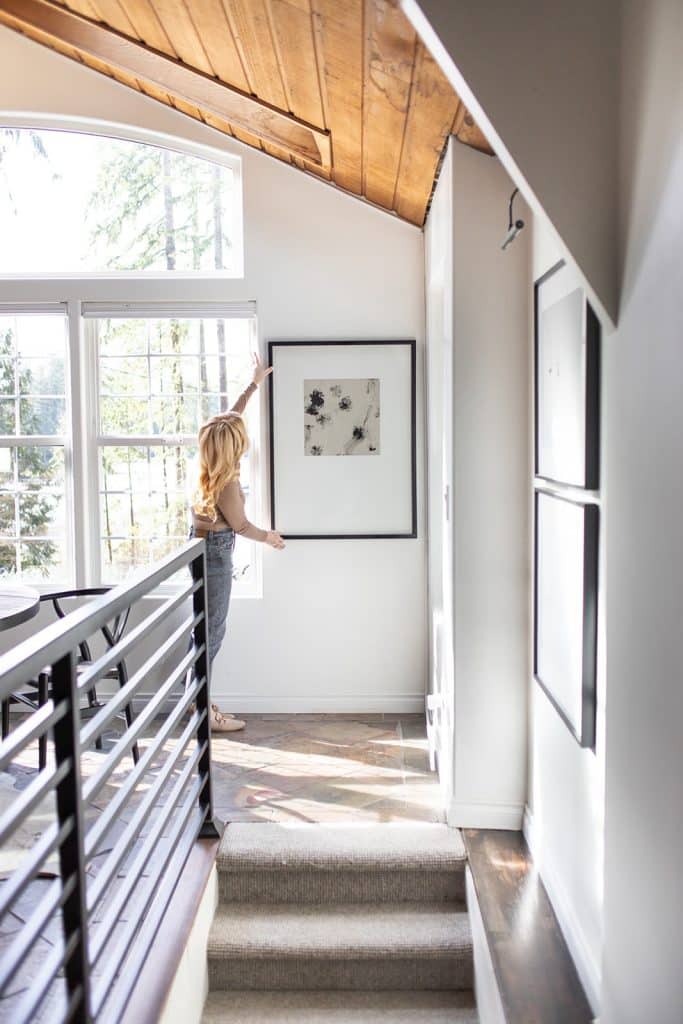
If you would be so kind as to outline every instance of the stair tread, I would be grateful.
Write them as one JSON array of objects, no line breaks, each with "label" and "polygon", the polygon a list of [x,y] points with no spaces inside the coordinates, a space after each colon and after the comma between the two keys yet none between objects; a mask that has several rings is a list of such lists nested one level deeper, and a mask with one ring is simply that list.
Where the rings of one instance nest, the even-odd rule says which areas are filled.
[{"label": "stair tread", "polygon": [[219,905],[209,934],[208,953],[209,959],[261,957],[333,959],[394,958],[407,957],[411,959],[450,956],[460,957],[471,954],[471,934],[467,910],[458,904],[403,904],[371,903],[363,904],[317,905],[270,904],[266,905],[242,904]]},{"label": "stair tread", "polygon": [[416,1024],[477,1024],[478,1019],[472,991],[427,992],[279,991],[271,992],[215,991],[208,994],[202,1024],[387,1024]]},{"label": "stair tread", "polygon": [[266,823],[231,823],[225,830],[217,858],[217,869],[222,872],[271,870],[290,870],[301,867],[332,871],[347,870],[379,871],[402,870],[464,870],[466,855],[463,841],[459,831],[437,823],[350,825],[346,823],[322,823],[290,824],[270,822]]}]

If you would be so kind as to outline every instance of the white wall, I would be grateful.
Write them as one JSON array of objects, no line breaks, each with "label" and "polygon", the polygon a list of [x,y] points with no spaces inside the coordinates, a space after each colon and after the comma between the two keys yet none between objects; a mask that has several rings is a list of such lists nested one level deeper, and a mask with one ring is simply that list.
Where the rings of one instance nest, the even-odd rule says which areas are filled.
[{"label": "white wall", "polygon": [[452,798],[453,779],[454,701],[453,535],[452,526],[453,462],[453,234],[453,152],[456,142],[450,138],[425,227],[425,275],[427,358],[426,362],[427,408],[428,522],[429,529],[428,562],[430,665],[428,712],[430,747],[434,750],[445,806],[449,806]]},{"label": "white wall", "polygon": [[[596,1012],[599,1008],[602,943],[605,741],[605,643],[607,503],[608,483],[603,449],[601,460],[598,641],[596,746],[594,751],[580,747],[530,673],[529,793],[525,824],[525,833],[587,993]],[[541,218],[535,218],[533,229],[533,281],[537,280],[561,258],[552,233]],[[603,371],[602,417],[604,422],[606,399],[605,389],[606,375]],[[609,342],[609,333],[603,322],[602,351]]]},{"label": "white wall", "polygon": [[[429,333],[429,347],[452,340],[452,438],[444,438],[444,453],[452,449],[453,492],[451,496],[452,568],[447,543],[443,548],[445,572],[452,573],[454,640],[454,765],[448,821],[457,826],[520,828],[526,791],[526,750],[529,589],[529,409],[530,307],[529,303],[530,233],[524,231],[506,253],[499,248],[506,231],[511,182],[498,161],[459,144],[452,145],[452,160],[443,169],[452,179],[438,188],[450,188],[452,200],[435,204],[429,217],[451,217],[449,245],[441,225],[428,224],[427,243],[431,282],[436,280],[434,262],[452,252],[452,325],[450,331]],[[442,479],[430,477],[429,500],[437,518],[443,505]],[[528,218],[528,211],[520,200],[514,214]],[[436,290],[428,299],[443,304],[443,296]]]},{"label": "white wall", "polygon": [[608,418],[606,424],[610,506],[608,563],[605,881],[605,920],[603,1024],[679,1024],[683,1019],[683,879],[683,630],[683,391],[683,6],[679,0],[625,0],[622,71],[621,226],[622,287],[619,328],[607,351]]},{"label": "white wall", "polygon": [[[620,179],[619,183],[621,292],[618,330],[610,334],[603,323],[603,424],[600,604],[597,747],[595,755],[579,749],[536,688],[532,721],[532,845],[586,988],[604,1024],[638,1024],[646,1020],[675,1024],[683,1020],[683,985],[679,956],[683,943],[683,887],[680,870],[683,853],[683,756],[680,622],[683,615],[683,543],[681,539],[683,410],[680,383],[683,372],[683,73],[683,8],[674,0],[628,0],[623,4]],[[560,255],[543,229],[535,247],[535,277]]]},{"label": "white wall", "polygon": [[[527,634],[530,552],[528,540],[529,401],[530,306],[527,285],[530,261],[530,235],[523,231],[505,253],[500,247],[507,226],[508,204],[513,185],[499,161],[459,145],[454,148],[454,475],[455,737],[454,795],[450,816],[457,825],[519,828],[526,790],[526,745],[528,654]],[[528,211],[518,196],[514,213],[528,221]]]},{"label": "white wall", "polygon": [[454,2],[450,0],[401,0],[402,5],[499,156],[537,214],[546,211],[558,236],[586,276],[596,303],[613,319],[617,314],[618,270],[616,255],[617,206],[615,189],[618,87],[618,0],[485,0]]},{"label": "white wall", "polygon": [[[238,153],[243,158],[245,242],[245,279],[173,286],[174,297],[257,301],[260,339],[418,338],[418,410],[419,494],[423,494],[422,382],[424,298],[422,234],[417,229],[220,134],[5,29],[0,29],[0,111],[49,113],[63,117],[103,118]],[[229,635],[214,667],[213,696],[229,709],[245,711],[418,711],[423,707],[426,670],[426,572],[424,502],[419,501],[419,540],[290,542],[285,552],[264,551],[264,599],[235,601],[230,614]],[[30,285],[0,285],[0,298],[32,298]],[[43,294],[64,298],[73,284],[45,284]],[[87,298],[98,297],[97,281],[87,282]],[[159,297],[168,295],[168,285],[157,283]],[[137,288],[132,283],[128,297],[134,299]]]}]

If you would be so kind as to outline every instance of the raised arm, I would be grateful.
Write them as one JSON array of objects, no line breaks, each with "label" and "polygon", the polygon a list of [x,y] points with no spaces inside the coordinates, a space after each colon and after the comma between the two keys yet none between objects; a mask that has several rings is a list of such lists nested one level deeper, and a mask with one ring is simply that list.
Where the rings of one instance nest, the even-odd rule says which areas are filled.
[{"label": "raised arm", "polygon": [[255,392],[257,389],[257,385],[252,381],[240,395],[232,407],[231,411],[242,415],[249,399]]},{"label": "raised arm", "polygon": [[256,353],[252,353],[252,364],[253,368],[252,381],[242,393],[232,407],[231,411],[242,415],[249,399],[254,394],[258,387],[272,371],[272,367],[266,368],[260,358]]}]

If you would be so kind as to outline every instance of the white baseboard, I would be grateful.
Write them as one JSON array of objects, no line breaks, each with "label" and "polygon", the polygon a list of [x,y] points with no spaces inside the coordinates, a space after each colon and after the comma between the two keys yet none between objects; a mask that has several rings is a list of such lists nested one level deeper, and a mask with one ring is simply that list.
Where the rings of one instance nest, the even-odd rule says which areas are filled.
[{"label": "white baseboard", "polygon": [[[222,693],[216,689],[212,689],[211,698],[223,711],[247,714],[312,714],[317,713],[336,714],[380,714],[423,714],[425,706],[423,693],[405,696],[386,694],[373,695],[369,694],[313,695],[299,696]],[[172,699],[163,706],[165,713],[174,706],[176,700]],[[141,707],[153,694],[140,694]]]},{"label": "white baseboard", "polygon": [[471,928],[473,948],[476,1002],[479,1024],[506,1024],[506,1019],[486,933],[470,868],[466,867],[466,884],[467,906]]},{"label": "white baseboard", "polygon": [[447,815],[447,822],[451,827],[493,829],[516,831],[521,829],[524,810],[524,806],[520,804],[465,804],[453,799],[448,806]]},{"label": "white baseboard", "polygon": [[547,893],[592,1009],[596,1016],[600,1010],[601,976],[600,965],[595,960],[588,946],[579,920],[575,912],[573,904],[567,893],[559,872],[542,846],[534,826],[534,818],[530,809],[527,805],[524,810],[523,825],[523,832],[538,871]]},{"label": "white baseboard", "polygon": [[214,866],[197,910],[193,926],[166,1000],[160,1019],[160,1024],[176,1024],[180,1020],[186,1024],[201,1024],[205,1002],[209,989],[207,962],[208,936],[219,901],[218,884],[218,874]]}]

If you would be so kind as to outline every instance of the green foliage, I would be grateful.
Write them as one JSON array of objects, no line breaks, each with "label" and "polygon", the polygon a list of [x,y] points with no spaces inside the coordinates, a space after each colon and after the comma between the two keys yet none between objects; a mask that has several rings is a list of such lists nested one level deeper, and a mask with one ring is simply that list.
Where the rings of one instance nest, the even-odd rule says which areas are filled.
[{"label": "green foliage", "polygon": [[219,222],[221,255],[232,243],[223,228],[223,176],[216,176],[214,165],[186,155],[139,144],[107,142],[107,151],[114,155],[102,165],[95,189],[89,203],[89,217],[94,245],[102,250],[103,262],[114,270],[182,269],[187,270],[213,269],[216,265],[213,256],[216,245],[216,218]]},{"label": "green foliage", "polygon": [[[30,130],[18,128],[1,128],[0,133],[0,180],[7,192],[9,199],[13,203],[12,191],[10,184],[10,178],[6,172],[5,166],[8,156],[18,147],[28,143],[37,157],[49,162],[48,153],[41,134]],[[57,180],[60,175],[52,173],[53,180]],[[15,206],[14,213],[18,212]]]},{"label": "green foliage", "polygon": [[[56,507],[56,497],[44,489],[54,483],[58,465],[51,449],[32,446],[24,446],[14,450],[12,465],[19,475],[17,490],[12,479],[3,485],[19,495],[21,535],[25,537],[39,536],[46,533]],[[50,540],[41,540],[22,545],[22,568],[37,571],[47,578],[57,553],[57,546]],[[0,389],[3,394],[12,394],[15,388],[15,342],[13,329],[9,328],[0,333]],[[0,536],[14,537],[16,528],[16,501],[8,500],[0,503]],[[14,574],[16,567],[13,544],[1,544],[0,549],[0,574]],[[23,433],[39,433],[41,425],[36,415],[29,412],[23,415]],[[19,373],[19,393],[30,393],[33,385],[31,370],[25,370]]]}]

